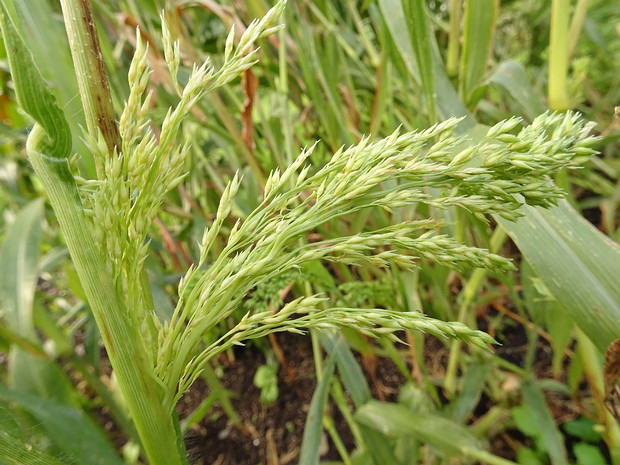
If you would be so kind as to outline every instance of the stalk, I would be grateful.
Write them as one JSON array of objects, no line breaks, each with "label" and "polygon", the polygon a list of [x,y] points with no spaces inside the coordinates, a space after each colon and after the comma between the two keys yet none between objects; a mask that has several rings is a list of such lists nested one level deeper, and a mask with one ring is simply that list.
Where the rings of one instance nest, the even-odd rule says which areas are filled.
[{"label": "stalk", "polygon": [[620,464],[620,429],[614,418],[605,406],[604,395],[604,378],[598,353],[594,344],[582,330],[578,329],[577,333],[578,349],[583,361],[583,370],[591,390],[598,422],[600,423],[603,428],[602,435],[609,449],[612,464],[616,465]]},{"label": "stalk", "polygon": [[104,261],[94,242],[66,159],[55,159],[38,152],[34,147],[28,147],[29,158],[38,177],[41,181],[56,215],[68,248],[104,342],[110,361],[142,442],[145,453],[152,465],[179,465],[188,463],[177,446],[174,423],[169,412],[162,405],[163,389],[158,383],[147,360],[138,328],[134,327],[127,308],[117,296],[114,284],[104,265]]},{"label": "stalk", "polygon": [[548,103],[550,110],[566,111],[570,107],[567,85],[567,79],[569,55],[569,20],[570,0],[552,0],[551,21],[550,44],[549,52]]},{"label": "stalk", "polygon": [[[115,118],[108,80],[106,73],[91,7],[90,0],[61,0],[61,5],[78,84],[81,99],[84,110],[87,127],[89,134],[94,135],[101,131],[109,152],[114,153],[116,148],[120,147],[120,138]],[[99,179],[103,174],[103,168],[100,160],[95,157],[95,164]]]},{"label": "stalk", "polygon": [[446,66],[447,74],[452,78],[458,76],[460,58],[459,58],[461,34],[460,27],[462,12],[462,0],[452,0],[450,3],[450,18],[449,23],[450,29],[449,36]]},{"label": "stalk", "polygon": [[579,0],[575,8],[571,22],[570,27],[570,41],[568,49],[568,57],[570,58],[573,54],[576,47],[587,12],[589,4],[589,0]]},{"label": "stalk", "polygon": [[[91,233],[92,226],[87,218],[68,160],[71,150],[71,133],[65,117],[44,82],[28,49],[17,32],[15,15],[9,18],[12,9],[3,2],[0,14],[4,42],[6,46],[17,97],[21,107],[35,119],[36,123],[28,138],[26,148],[29,159],[46,192],[55,213],[80,280],[101,334],[111,363],[133,419],[147,457],[152,465],[186,465],[187,461],[175,424],[175,419],[163,405],[164,389],[155,376],[145,348],[140,329],[127,306],[123,296],[119,294],[102,252]],[[109,112],[111,106],[99,101],[93,105],[89,98],[101,98],[101,93],[94,92],[82,97],[88,113],[105,128],[114,123],[114,115]],[[82,80],[80,88],[100,86],[105,73],[96,78],[84,75],[84,69],[78,73],[78,80]],[[85,9],[70,9],[76,6],[84,8],[85,0],[79,0],[74,4],[66,3],[68,16],[84,19]],[[74,44],[74,49],[81,54],[93,53],[92,37],[86,45]],[[78,40],[70,34],[70,40]],[[99,125],[92,131],[100,131]]]},{"label": "stalk", "polygon": [[[183,464],[188,462],[179,435],[175,417],[163,406],[164,390],[153,373],[140,333],[123,300],[117,296],[113,280],[103,268],[105,262],[88,234],[88,225],[80,207],[82,203],[69,191],[58,189],[55,202],[50,194],[50,199],[64,232],[67,243],[99,328],[111,363],[139,434],[145,452],[151,464]],[[120,137],[113,108],[108,79],[105,70],[91,6],[90,0],[60,0],[89,134],[95,137],[100,130],[111,157],[120,147]],[[49,170],[41,160],[32,161],[40,177],[53,181],[55,170]],[[103,175],[101,160],[94,157],[99,177]],[[148,282],[144,271],[141,278],[143,284]],[[150,291],[142,292],[142,298],[150,296]],[[66,176],[72,176],[67,170]]]}]

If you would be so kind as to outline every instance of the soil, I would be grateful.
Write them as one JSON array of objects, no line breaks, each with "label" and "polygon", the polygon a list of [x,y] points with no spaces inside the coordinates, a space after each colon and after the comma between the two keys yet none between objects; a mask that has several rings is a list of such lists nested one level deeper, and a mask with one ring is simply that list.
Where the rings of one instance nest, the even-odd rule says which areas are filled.
[{"label": "soil", "polygon": [[[310,337],[285,333],[277,335],[277,344],[282,351],[285,364],[281,365],[278,374],[279,394],[274,404],[266,405],[261,402],[260,391],[252,381],[257,368],[266,362],[263,353],[254,346],[237,349],[233,359],[220,359],[225,373],[221,381],[225,387],[236,394],[232,402],[240,421],[239,425],[229,418],[220,405],[216,405],[205,419],[191,429],[186,435],[186,444],[193,464],[242,465],[284,465],[297,462],[299,455],[307,413],[316,385],[315,370]],[[374,397],[393,402],[406,379],[391,360],[357,356],[365,370]],[[183,418],[192,412],[209,391],[203,381],[195,384],[179,403],[179,416]],[[334,419],[335,427],[349,452],[356,446],[345,420],[335,407],[331,406],[330,416]],[[339,460],[340,456],[331,440],[325,434],[321,460]],[[436,347],[444,347],[439,341],[435,341]]]},{"label": "soil", "polygon": [[[236,418],[229,417],[220,403],[215,402],[203,419],[186,432],[185,441],[192,465],[277,465],[297,464],[307,415],[316,384],[316,378],[310,337],[287,333],[279,333],[269,341],[265,338],[263,350],[253,343],[220,356],[215,364],[220,383],[229,391]],[[358,361],[363,368],[374,398],[395,402],[406,378],[390,359],[385,357],[363,357],[357,354]],[[424,335],[424,375],[417,372],[406,346],[398,347],[414,379],[424,376],[436,387],[439,402],[447,402],[441,387],[449,355],[449,342]],[[517,366],[524,366],[529,339],[522,324],[509,324],[504,320],[501,334],[493,334],[503,344],[494,349],[495,355]],[[491,453],[515,461],[517,452],[523,446],[533,447],[532,441],[518,430],[500,428],[487,438],[487,447]],[[276,401],[266,406],[261,400],[261,391],[253,382],[256,370],[266,363],[264,352],[281,354],[277,376],[279,391]],[[582,415],[584,409],[568,396],[545,390],[547,404],[558,425]],[[183,397],[178,405],[179,419],[187,418],[212,392],[204,380],[199,379]],[[545,338],[538,336],[533,362],[533,370],[537,378],[553,379],[551,368],[552,350]],[[337,408],[331,405],[329,414],[348,452],[354,451],[355,443],[347,424]],[[499,383],[513,407],[520,404],[519,377],[502,372],[505,379]],[[496,401],[483,394],[467,423],[474,424],[488,413]],[[339,461],[340,457],[329,436],[325,434],[321,450],[321,461]],[[105,412],[99,419],[119,447],[125,442],[118,428]],[[489,309],[478,317],[479,328],[494,333],[487,325],[497,314],[497,310]],[[602,442],[599,449],[608,458],[607,447]],[[587,399],[591,395],[584,390],[580,398]],[[565,374],[558,381],[566,383]]]},{"label": "soil", "polygon": [[[266,362],[263,352],[254,345],[237,349],[233,357],[222,357],[219,361],[224,371],[221,381],[224,386],[235,394],[232,403],[239,418],[239,423],[228,417],[221,406],[216,404],[202,421],[186,433],[185,439],[192,464],[243,465],[285,465],[298,460],[307,413],[316,385],[316,381],[310,337],[284,333],[276,336],[276,343],[282,351],[286,365],[280,365],[278,372],[278,397],[274,403],[266,405],[262,402],[260,389],[254,385],[253,379],[257,369]],[[179,418],[187,416],[210,391],[202,380],[192,387],[179,403]],[[353,447],[352,439],[344,421],[333,411],[334,417],[339,420],[336,426],[349,448]],[[323,459],[335,459],[339,457],[333,445],[325,436]]]},{"label": "soil", "polygon": [[[203,420],[186,433],[186,441],[192,464],[241,465],[283,465],[297,463],[308,409],[316,384],[315,372],[310,338],[291,334],[278,334],[277,343],[282,350],[287,367],[281,365],[278,372],[279,392],[277,400],[272,405],[264,405],[260,398],[260,389],[253,384],[254,373],[265,361],[263,354],[255,345],[235,350],[234,356],[220,359],[224,374],[221,381],[225,387],[236,394],[232,402],[240,421],[237,425],[228,417],[220,405],[215,405]],[[389,358],[364,359],[359,358],[375,398],[390,401],[394,400],[406,379]],[[430,336],[425,336],[425,363],[430,380],[443,379],[449,350],[444,342]],[[516,325],[496,354],[518,365],[525,356],[527,337]],[[514,459],[518,448],[526,439],[516,430],[509,435],[503,432],[490,439],[489,444],[492,452],[505,458]],[[179,403],[179,414],[182,419],[193,411],[210,391],[203,381],[195,384]],[[348,450],[353,452],[355,444],[344,419],[332,405],[331,414],[335,421],[335,426]],[[568,398],[551,404],[556,414],[564,419],[576,417],[575,408],[567,407]],[[543,341],[535,364],[543,373],[550,368],[550,352]],[[337,450],[326,434],[321,460],[340,460]],[[475,411],[475,417],[482,417],[494,404],[484,395]]]}]

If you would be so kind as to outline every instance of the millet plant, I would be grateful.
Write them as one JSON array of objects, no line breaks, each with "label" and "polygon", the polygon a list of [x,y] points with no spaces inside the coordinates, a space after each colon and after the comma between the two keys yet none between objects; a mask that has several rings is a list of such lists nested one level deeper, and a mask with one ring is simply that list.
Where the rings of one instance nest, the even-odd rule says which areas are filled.
[{"label": "millet plant", "polygon": [[[185,84],[177,78],[182,55],[164,20],[162,34],[169,77],[180,98],[160,122],[150,120],[148,48],[137,30],[137,45],[128,77],[130,93],[117,123],[87,0],[61,0],[87,124],[83,135],[89,153],[72,153],[72,136],[67,120],[38,70],[21,33],[14,2],[2,0],[2,30],[18,101],[35,122],[26,145],[27,156],[46,192],[59,223],[123,395],[139,435],[144,454],[151,465],[188,464],[175,410],[176,403],[214,356],[231,347],[276,331],[331,330],[346,326],[372,337],[396,338],[396,330],[416,330],[461,340],[485,348],[494,342],[490,336],[461,324],[439,321],[419,313],[334,307],[323,295],[308,295],[288,302],[277,312],[249,312],[223,336],[205,342],[205,335],[235,311],[253,289],[280,274],[315,260],[410,269],[421,259],[457,268],[467,267],[509,270],[513,264],[507,259],[436,233],[443,224],[432,219],[400,223],[378,230],[316,242],[305,241],[307,233],[336,218],[371,208],[390,210],[422,203],[437,208],[460,207],[483,219],[492,213],[514,220],[522,204],[546,207],[555,203],[563,194],[546,176],[562,168],[578,166],[593,153],[590,127],[573,114],[544,114],[520,131],[520,119],[510,119],[492,127],[476,143],[459,133],[459,119],[451,119],[425,130],[402,133],[398,130],[383,140],[364,138],[356,145],[340,149],[320,168],[310,163],[314,147],[306,148],[288,168],[269,174],[260,205],[243,221],[238,221],[227,235],[225,247],[214,260],[210,252],[229,216],[243,179],[234,175],[224,190],[215,218],[203,234],[198,262],[185,273],[178,287],[178,302],[171,319],[162,322],[156,314],[145,268],[151,225],[166,194],[182,182],[189,148],[180,138],[181,130],[197,101],[216,88],[224,86],[254,64],[258,58],[257,40],[282,27],[276,23],[286,3],[280,0],[260,21],[252,22],[238,40],[233,28],[226,42],[223,63],[217,68],[208,62],[193,68]],[[77,157],[92,157],[96,168],[96,179],[82,179],[75,165]]]}]

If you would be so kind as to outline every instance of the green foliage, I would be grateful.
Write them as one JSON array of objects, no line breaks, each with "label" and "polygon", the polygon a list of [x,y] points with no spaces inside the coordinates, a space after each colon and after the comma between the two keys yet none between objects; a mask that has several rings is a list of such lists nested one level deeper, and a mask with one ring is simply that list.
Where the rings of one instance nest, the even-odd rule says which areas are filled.
[{"label": "green foliage", "polygon": [[261,401],[266,404],[274,403],[277,398],[279,393],[277,376],[278,366],[274,364],[267,364],[259,366],[256,371],[253,382],[261,391]]},{"label": "green foliage", "polygon": [[[2,74],[3,107],[14,129],[26,124],[13,99],[36,121],[26,147],[36,177],[15,152],[23,133],[3,130],[0,203],[7,212],[1,224],[11,224],[13,212],[24,209],[3,236],[2,270],[17,270],[4,280],[2,348],[12,355],[2,373],[3,395],[21,406],[0,422],[0,449],[14,463],[25,460],[12,444],[32,445],[32,463],[57,463],[59,455],[82,463],[89,454],[116,458],[102,432],[79,410],[108,409],[129,440],[126,458],[142,443],[141,461],[166,464],[187,463],[173,407],[199,376],[207,381],[212,393],[181,425],[196,424],[217,400],[238,425],[229,397],[209,365],[219,353],[276,331],[311,332],[319,382],[307,419],[300,463],[316,463],[324,429],[346,463],[441,463],[451,457],[507,463],[487,450],[489,441],[516,426],[534,442],[513,455],[521,463],[604,463],[594,428],[571,420],[559,428],[547,404],[547,391],[580,398],[577,388],[584,375],[594,392],[602,388],[600,360],[582,332],[573,357],[574,328],[580,328],[602,350],[617,336],[616,245],[603,239],[560,199],[569,191],[574,208],[602,208],[601,230],[618,238],[618,130],[610,111],[620,98],[612,57],[620,44],[610,18],[620,13],[609,1],[578,2],[570,12],[558,2],[451,2],[353,1],[297,1],[268,10],[265,2],[246,1],[208,11],[186,3],[160,13],[148,0],[93,4],[112,90],[109,109],[99,108],[85,95],[108,82],[105,75],[87,76],[75,54],[73,70],[56,7],[3,0],[3,33],[12,75]],[[371,388],[348,346],[396,365],[404,379],[398,404],[371,401]],[[579,404],[595,421],[614,463],[620,463],[618,429],[597,400]],[[520,367],[489,353],[493,338],[514,337],[520,327],[506,316],[527,319]],[[536,381],[539,337],[551,338],[553,374],[561,380],[567,364],[571,371],[566,381]],[[437,372],[425,352],[425,333],[451,340],[445,372]],[[268,403],[277,397],[277,371],[270,363],[259,368],[254,379]],[[105,386],[96,374],[101,336],[118,381]],[[338,407],[354,439],[353,452],[343,444],[328,408]],[[62,371],[78,372],[96,395],[84,400]],[[506,248],[503,228],[517,244],[528,266]],[[70,28],[80,14],[66,14],[69,43],[84,43]],[[52,207],[42,223],[41,202],[25,203],[46,193]],[[545,113],[548,104],[553,108],[578,107],[586,115]],[[120,10],[139,30],[111,25]],[[82,437],[87,446],[64,444],[59,435]],[[70,350],[75,339],[84,341],[85,357]],[[20,402],[15,391],[25,387],[34,398]],[[563,433],[578,442],[567,450]],[[324,368],[319,343],[330,357]],[[38,235],[42,235],[42,259],[38,259]],[[476,330],[481,319],[488,334]]]},{"label": "green foliage", "polygon": [[389,308],[396,308],[397,304],[393,287],[393,283],[386,280],[377,280],[368,282],[349,282],[343,283],[338,286],[338,290],[342,292],[342,297],[337,301],[337,305],[351,307],[363,307],[372,303],[378,307]]},{"label": "green foliage", "polygon": [[283,302],[282,296],[280,294],[282,290],[292,283],[305,281],[302,274],[297,271],[290,270],[281,273],[269,280],[261,283],[250,293],[249,297],[244,300],[241,305],[243,309],[244,313],[251,312],[265,312],[269,310],[271,304],[274,308],[279,308]]},{"label": "green foliage", "polygon": [[581,417],[574,420],[568,421],[563,425],[563,429],[569,434],[586,442],[595,443],[602,439],[600,434],[595,429],[596,423],[590,419],[583,417]]}]

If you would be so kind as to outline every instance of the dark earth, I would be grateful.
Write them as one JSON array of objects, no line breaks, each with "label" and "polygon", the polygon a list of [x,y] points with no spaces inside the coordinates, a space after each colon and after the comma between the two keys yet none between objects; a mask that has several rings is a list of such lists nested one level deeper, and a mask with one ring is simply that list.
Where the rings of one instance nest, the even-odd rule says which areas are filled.
[{"label": "dark earth", "polygon": [[[308,409],[316,384],[310,337],[281,333],[276,336],[277,344],[283,353],[286,366],[281,365],[278,371],[279,393],[277,400],[272,405],[264,405],[261,401],[260,389],[253,384],[255,370],[265,362],[263,352],[253,345],[237,349],[232,357],[222,357],[219,361],[224,373],[221,382],[229,390],[236,394],[231,402],[239,419],[237,424],[227,416],[221,406],[216,404],[201,422],[190,429],[185,437],[192,464],[241,465],[283,465],[297,463]],[[389,358],[378,358],[368,361],[360,358],[375,398],[390,401],[395,400],[405,378]],[[521,325],[514,325],[509,333],[504,335],[503,345],[496,349],[496,355],[518,365],[523,361],[527,345],[527,337]],[[425,336],[425,362],[431,379],[439,379],[443,377],[448,354],[447,344],[431,336]],[[490,451],[507,459],[514,459],[518,448],[530,440],[517,431],[503,431],[488,440]],[[209,387],[200,379],[180,401],[178,409],[181,419],[191,413],[209,393]],[[576,408],[568,397],[548,399],[553,415],[561,422],[574,418],[579,414]],[[543,376],[550,374],[551,350],[542,338],[536,356],[536,370]],[[349,451],[354,451],[355,445],[346,423],[333,405],[331,414],[336,423],[336,427]],[[341,459],[326,434],[322,461]],[[483,395],[474,415],[482,416],[493,404]]]}]

